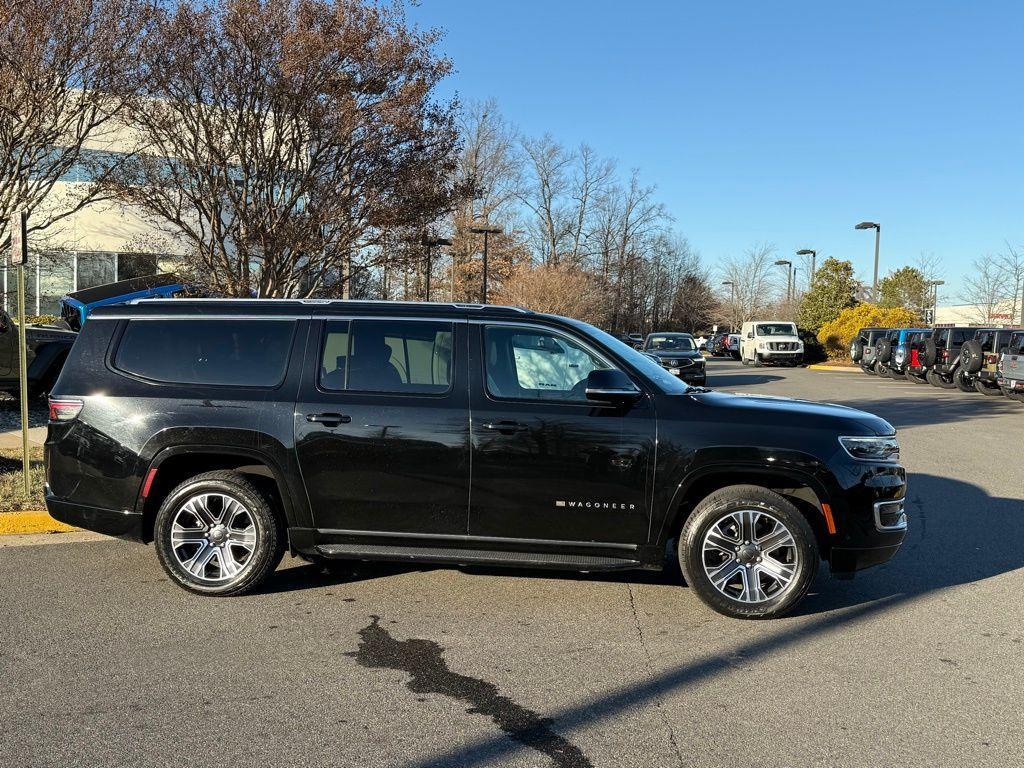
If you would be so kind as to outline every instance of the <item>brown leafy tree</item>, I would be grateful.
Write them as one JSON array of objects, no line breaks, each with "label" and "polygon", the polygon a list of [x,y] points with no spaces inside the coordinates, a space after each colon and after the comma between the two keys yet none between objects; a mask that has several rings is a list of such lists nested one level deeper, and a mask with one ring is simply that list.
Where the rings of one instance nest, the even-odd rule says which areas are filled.
[{"label": "brown leafy tree", "polygon": [[[55,224],[100,198],[102,179],[116,162],[111,157],[88,156],[82,151],[90,141],[99,140],[121,113],[125,97],[139,84],[138,49],[147,25],[147,5],[137,0],[8,0],[0,3],[0,248],[8,248],[10,215],[20,209],[29,211],[29,238],[43,248]],[[75,177],[91,179],[70,187],[57,187],[61,179]]]},{"label": "brown leafy tree", "polygon": [[355,0],[227,0],[218,4],[186,3],[156,7],[154,31],[141,52],[147,87],[130,105],[129,117],[141,135],[136,155],[116,180],[115,193],[157,219],[167,238],[186,245],[192,277],[229,295],[275,297],[342,295],[391,251],[380,246],[388,239],[412,238],[450,205],[454,150],[457,144],[454,103],[437,101],[434,88],[450,72],[450,61],[434,53],[438,33],[410,28],[397,6],[383,7]]}]

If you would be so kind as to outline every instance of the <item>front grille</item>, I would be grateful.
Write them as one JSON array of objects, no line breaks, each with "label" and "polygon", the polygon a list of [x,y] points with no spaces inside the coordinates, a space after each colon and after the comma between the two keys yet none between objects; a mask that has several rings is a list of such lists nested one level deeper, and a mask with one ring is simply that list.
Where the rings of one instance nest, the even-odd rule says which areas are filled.
[{"label": "front grille", "polygon": [[796,351],[798,348],[798,342],[769,342],[768,345],[769,350],[774,351]]}]

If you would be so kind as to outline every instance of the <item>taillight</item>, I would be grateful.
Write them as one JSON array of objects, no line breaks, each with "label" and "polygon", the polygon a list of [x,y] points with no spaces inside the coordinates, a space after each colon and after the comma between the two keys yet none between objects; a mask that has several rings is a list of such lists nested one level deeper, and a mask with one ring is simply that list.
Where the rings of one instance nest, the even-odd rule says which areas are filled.
[{"label": "taillight", "polygon": [[949,350],[944,349],[942,352],[942,359],[944,360],[948,360],[949,358]]},{"label": "taillight", "polygon": [[73,420],[77,418],[83,406],[83,401],[76,399],[57,399],[51,398],[49,401],[49,420],[53,422],[65,422]]}]

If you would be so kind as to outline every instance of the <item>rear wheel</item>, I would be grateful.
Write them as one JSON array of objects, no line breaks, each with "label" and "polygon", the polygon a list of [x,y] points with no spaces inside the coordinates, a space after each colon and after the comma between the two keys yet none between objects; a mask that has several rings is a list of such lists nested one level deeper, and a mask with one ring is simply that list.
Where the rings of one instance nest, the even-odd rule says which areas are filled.
[{"label": "rear wheel", "polygon": [[819,559],[817,544],[811,527],[799,510],[779,494],[760,486],[738,485],[721,489],[703,500],[688,519],[679,537],[678,557],[685,580],[703,601],[719,613],[736,618],[774,618],[791,610],[806,594],[817,570]]},{"label": "rear wheel", "polygon": [[906,379],[916,384],[927,384],[926,379],[921,376],[916,375],[907,370],[904,374]]},{"label": "rear wheel", "polygon": [[960,391],[973,394],[977,392],[973,382],[966,371],[962,368],[958,368],[953,377],[955,385]]},{"label": "rear wheel", "polygon": [[980,393],[987,396],[1000,396],[1003,394],[998,386],[989,386],[979,379],[974,380],[974,388]]},{"label": "rear wheel", "polygon": [[195,476],[176,487],[162,503],[154,524],[154,543],[161,564],[167,573],[179,586],[194,592],[213,595],[238,595],[254,589],[277,567],[284,553],[284,528],[267,498],[240,474],[229,471],[216,471]]},{"label": "rear wheel", "polygon": [[928,371],[927,376],[927,382],[936,387],[946,389],[951,389],[956,386],[952,381],[948,380],[933,369]]}]

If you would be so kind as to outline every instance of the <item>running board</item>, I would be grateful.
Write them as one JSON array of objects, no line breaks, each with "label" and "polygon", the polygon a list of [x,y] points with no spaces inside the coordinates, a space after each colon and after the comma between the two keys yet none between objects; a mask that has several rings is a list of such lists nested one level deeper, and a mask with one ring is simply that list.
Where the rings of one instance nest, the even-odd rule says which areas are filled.
[{"label": "running board", "polygon": [[316,545],[315,550],[322,557],[334,559],[350,559],[380,561],[440,563],[463,565],[484,564],[514,567],[571,569],[588,571],[633,569],[641,567],[640,561],[635,559],[603,556],[494,550],[341,543]]}]

